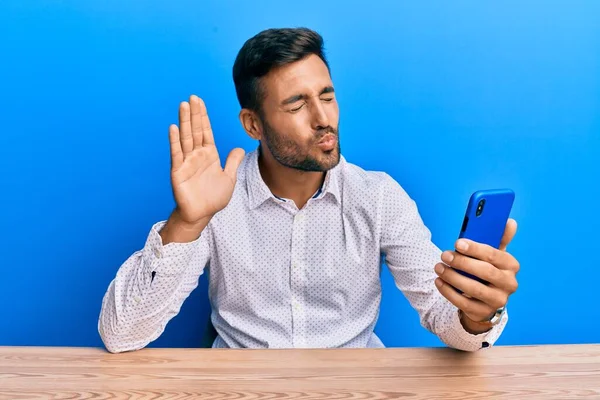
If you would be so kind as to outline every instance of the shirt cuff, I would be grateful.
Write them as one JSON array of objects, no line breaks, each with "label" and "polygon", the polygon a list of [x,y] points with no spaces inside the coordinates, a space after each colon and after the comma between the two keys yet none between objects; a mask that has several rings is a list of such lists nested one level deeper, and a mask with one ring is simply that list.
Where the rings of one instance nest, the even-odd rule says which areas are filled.
[{"label": "shirt cuff", "polygon": [[187,266],[195,251],[198,247],[200,240],[205,240],[201,234],[195,241],[184,243],[169,243],[163,246],[162,238],[159,233],[166,223],[166,221],[160,221],[153,225],[147,238],[143,251],[144,266],[149,273],[155,273],[165,275],[176,275],[182,273]]},{"label": "shirt cuff", "polygon": [[506,309],[501,318],[499,323],[492,327],[489,331],[479,334],[472,334],[466,331],[460,320],[458,308],[453,314],[451,325],[452,324],[451,330],[455,333],[457,341],[460,343],[460,347],[467,351],[475,351],[484,348],[488,348],[493,346],[501,334],[508,321],[508,312]]}]

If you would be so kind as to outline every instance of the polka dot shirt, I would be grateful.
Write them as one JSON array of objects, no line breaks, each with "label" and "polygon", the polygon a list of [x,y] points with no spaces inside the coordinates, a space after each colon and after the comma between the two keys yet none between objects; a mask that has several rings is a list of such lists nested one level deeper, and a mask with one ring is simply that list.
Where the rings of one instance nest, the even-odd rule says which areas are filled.
[{"label": "polka dot shirt", "polygon": [[160,336],[168,322],[178,313],[183,302],[196,287],[201,274],[208,273],[213,324],[218,334],[212,347],[251,348],[306,348],[381,347],[385,346],[373,332],[379,313],[381,297],[380,270],[382,266],[388,267],[398,287],[418,313],[422,326],[436,335],[449,346],[469,352],[491,346],[500,335],[509,317],[505,312],[500,323],[484,334],[472,335],[465,331],[460,322],[457,309],[436,290],[434,266],[440,259],[441,251],[432,243],[430,232],[422,221],[415,203],[395,180],[385,173],[364,170],[341,157],[340,163],[327,173],[323,186],[300,210],[293,201],[274,196],[263,181],[258,168],[258,149],[246,155],[239,169],[237,183],[230,203],[212,219],[196,241],[163,245],[159,233],[166,221],[157,222],[151,229],[143,248],[133,254],[120,266],[103,299],[98,329],[108,352],[139,350]]}]

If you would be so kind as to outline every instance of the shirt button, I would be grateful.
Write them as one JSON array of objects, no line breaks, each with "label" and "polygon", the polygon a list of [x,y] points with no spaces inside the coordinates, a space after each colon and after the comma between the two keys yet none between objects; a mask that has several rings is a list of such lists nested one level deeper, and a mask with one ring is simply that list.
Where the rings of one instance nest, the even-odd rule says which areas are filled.
[{"label": "shirt button", "polygon": [[154,249],[154,255],[158,258],[162,257],[161,256],[160,251],[158,249]]}]

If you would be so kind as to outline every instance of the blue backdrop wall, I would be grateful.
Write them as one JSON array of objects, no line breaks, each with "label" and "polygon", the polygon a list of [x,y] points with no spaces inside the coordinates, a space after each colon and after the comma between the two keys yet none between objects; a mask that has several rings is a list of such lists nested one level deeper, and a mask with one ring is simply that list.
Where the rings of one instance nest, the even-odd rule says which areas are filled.
[{"label": "blue backdrop wall", "polygon": [[[229,1],[39,1],[5,0],[0,3],[0,207],[2,219],[0,234],[0,345],[42,345],[101,346],[96,324],[102,297],[120,264],[143,244],[151,224],[167,217],[173,205],[169,180],[168,125],[177,120],[177,104],[194,92],[206,100],[221,156],[237,145],[251,151],[256,145],[240,128],[231,70],[236,53],[245,40],[266,27],[310,26],[324,35],[341,108],[343,154],[366,169],[385,170],[398,180],[416,201],[437,245],[449,249],[456,238],[469,194],[481,188],[512,187],[517,195],[513,214],[520,229],[510,249],[521,261],[520,290],[510,300],[511,322],[497,344],[600,342],[598,283],[600,155],[600,2],[511,1],[489,2],[306,1],[301,3]],[[387,346],[439,346],[440,342],[421,328],[416,315],[385,271],[383,304],[377,331]],[[198,346],[209,314],[205,277],[155,346]]]}]

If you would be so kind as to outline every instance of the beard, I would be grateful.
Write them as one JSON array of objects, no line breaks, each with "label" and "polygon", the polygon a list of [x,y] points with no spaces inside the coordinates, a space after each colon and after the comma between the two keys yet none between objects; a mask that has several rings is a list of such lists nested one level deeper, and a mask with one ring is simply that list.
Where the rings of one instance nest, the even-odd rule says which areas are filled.
[{"label": "beard", "polygon": [[[291,168],[308,172],[324,172],[330,170],[339,163],[341,151],[338,128],[329,127],[318,130],[309,144],[308,150],[304,149],[302,146],[290,139],[280,132],[274,129],[262,117],[262,122],[264,130],[263,138],[267,147],[275,159],[282,165]],[[335,148],[329,151],[323,152],[315,145],[327,134],[333,134],[337,140]],[[317,157],[310,154],[311,148],[316,148],[320,153]]]}]

